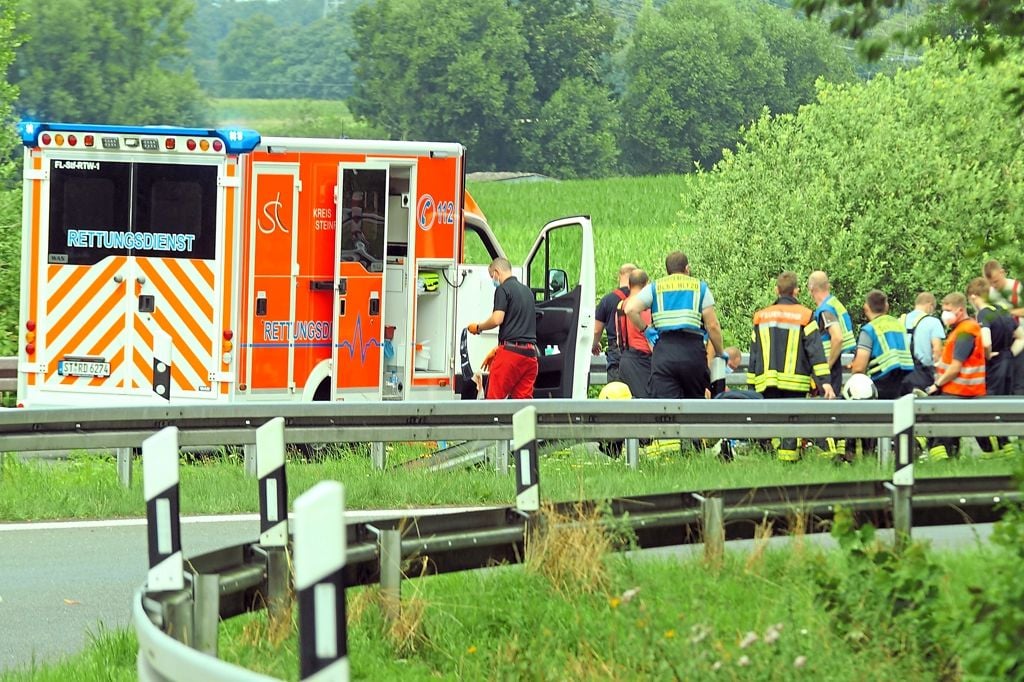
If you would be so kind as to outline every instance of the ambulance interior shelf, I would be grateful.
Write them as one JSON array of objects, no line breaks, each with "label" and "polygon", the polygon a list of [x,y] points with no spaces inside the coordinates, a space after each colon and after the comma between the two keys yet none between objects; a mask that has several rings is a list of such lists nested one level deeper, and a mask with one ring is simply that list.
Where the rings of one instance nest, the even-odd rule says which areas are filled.
[{"label": "ambulance interior shelf", "polygon": [[419,266],[416,275],[416,317],[414,331],[414,368],[417,373],[445,373],[449,372],[447,353],[441,351],[451,345],[451,308],[454,292],[449,283],[452,279],[453,265]]}]

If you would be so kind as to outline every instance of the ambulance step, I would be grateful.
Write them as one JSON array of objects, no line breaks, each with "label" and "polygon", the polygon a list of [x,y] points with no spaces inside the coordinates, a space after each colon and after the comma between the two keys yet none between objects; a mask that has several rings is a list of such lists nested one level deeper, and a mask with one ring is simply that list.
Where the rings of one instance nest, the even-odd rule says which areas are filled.
[{"label": "ambulance step", "polygon": [[426,457],[407,462],[401,467],[412,470],[443,471],[459,468],[467,468],[485,462],[490,455],[489,450],[494,447],[495,441],[491,440],[476,440],[463,442],[439,450]]}]

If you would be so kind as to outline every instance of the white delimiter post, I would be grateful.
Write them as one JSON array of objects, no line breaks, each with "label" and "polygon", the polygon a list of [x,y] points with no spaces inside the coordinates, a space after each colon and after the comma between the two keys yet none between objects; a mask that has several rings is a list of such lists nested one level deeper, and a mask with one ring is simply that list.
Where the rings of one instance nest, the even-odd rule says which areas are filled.
[{"label": "white delimiter post", "polygon": [[168,427],[143,441],[143,458],[144,492],[147,511],[149,570],[147,578],[147,591],[181,590],[184,586],[183,560],[180,538],[179,467],[178,427]]},{"label": "white delimiter post", "polygon": [[285,465],[284,419],[278,416],[257,429],[256,440],[257,473],[259,489],[260,511],[260,544],[265,547],[285,547],[288,538],[287,515],[287,487]]},{"label": "white delimiter post", "polygon": [[521,512],[536,512],[540,507],[539,472],[537,452],[537,411],[535,406],[529,406],[515,413],[513,417],[513,446],[516,469],[517,488],[516,505]]},{"label": "white delimiter post", "polygon": [[895,446],[896,463],[893,478],[893,522],[897,547],[903,547],[909,544],[912,531],[912,495],[914,483],[914,449],[915,400],[913,395],[906,395],[893,402],[893,442]]},{"label": "white delimiter post", "polygon": [[347,655],[347,625],[344,582],[342,574],[346,559],[346,529],[344,517],[344,488],[339,482],[322,481],[296,500],[294,526],[295,579],[299,605],[299,643],[300,677],[304,680],[349,680],[349,665]]}]

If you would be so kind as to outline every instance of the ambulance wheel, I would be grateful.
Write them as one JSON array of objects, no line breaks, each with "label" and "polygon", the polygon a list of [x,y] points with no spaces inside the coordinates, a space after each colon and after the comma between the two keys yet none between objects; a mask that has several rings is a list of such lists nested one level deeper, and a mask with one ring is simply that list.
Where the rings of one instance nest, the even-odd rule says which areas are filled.
[{"label": "ambulance wheel", "polygon": [[[299,454],[305,461],[314,462],[321,462],[331,457],[336,452],[335,443],[303,443],[297,445],[296,448]],[[313,395],[313,402],[329,402],[331,390],[330,378],[326,378],[320,383]]]}]

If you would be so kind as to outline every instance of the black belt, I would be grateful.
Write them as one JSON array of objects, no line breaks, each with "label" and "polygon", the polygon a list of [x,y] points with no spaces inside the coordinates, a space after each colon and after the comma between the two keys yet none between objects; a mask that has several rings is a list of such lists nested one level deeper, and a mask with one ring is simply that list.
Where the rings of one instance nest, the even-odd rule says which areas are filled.
[{"label": "black belt", "polygon": [[527,357],[536,358],[539,354],[537,344],[530,342],[526,342],[506,341],[501,344],[506,350]]}]

